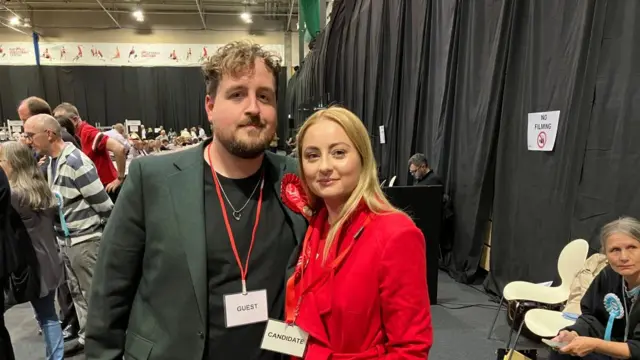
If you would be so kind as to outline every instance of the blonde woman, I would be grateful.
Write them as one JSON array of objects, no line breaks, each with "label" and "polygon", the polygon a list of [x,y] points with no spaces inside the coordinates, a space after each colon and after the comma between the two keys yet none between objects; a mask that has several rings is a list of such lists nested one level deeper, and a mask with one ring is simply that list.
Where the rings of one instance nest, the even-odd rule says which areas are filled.
[{"label": "blonde woman", "polygon": [[287,286],[287,322],[306,335],[304,359],[427,359],[432,342],[432,328],[426,274],[425,237],[408,216],[390,204],[381,190],[377,176],[377,168],[368,134],[360,118],[344,108],[333,107],[316,113],[303,124],[298,135],[297,147],[303,191],[308,195],[307,207],[314,210],[297,267]]},{"label": "blonde woman", "polygon": [[32,242],[40,269],[40,279],[41,285],[40,298],[31,302],[44,336],[47,360],[60,360],[64,358],[64,349],[62,329],[56,313],[54,302],[55,292],[63,278],[63,261],[59,254],[54,227],[54,220],[57,213],[57,202],[36,162],[31,149],[27,146],[17,142],[5,142],[0,147],[0,165],[8,177],[11,189],[11,202],[13,207],[19,214]]}]

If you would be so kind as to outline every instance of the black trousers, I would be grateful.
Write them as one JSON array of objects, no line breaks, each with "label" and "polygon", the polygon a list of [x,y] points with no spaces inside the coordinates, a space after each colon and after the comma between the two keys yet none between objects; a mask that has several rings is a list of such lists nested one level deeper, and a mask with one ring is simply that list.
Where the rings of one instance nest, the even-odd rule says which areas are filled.
[{"label": "black trousers", "polygon": [[67,276],[66,273],[66,268],[64,273],[65,280],[62,285],[59,286],[57,290],[57,301],[59,305],[60,309],[59,317],[61,322],[61,326],[63,330],[70,326],[72,331],[76,334],[79,330],[79,324],[77,315],[71,294],[66,281]]},{"label": "black trousers", "polygon": [[0,315],[0,359],[5,360],[15,360],[13,350],[9,333],[5,325],[4,316],[4,308],[3,311]]},{"label": "black trousers", "polygon": [[580,357],[563,354],[559,354],[558,352],[554,351],[553,350],[550,354],[549,360],[612,360],[612,358],[608,356],[594,353],[588,355],[584,357]]}]

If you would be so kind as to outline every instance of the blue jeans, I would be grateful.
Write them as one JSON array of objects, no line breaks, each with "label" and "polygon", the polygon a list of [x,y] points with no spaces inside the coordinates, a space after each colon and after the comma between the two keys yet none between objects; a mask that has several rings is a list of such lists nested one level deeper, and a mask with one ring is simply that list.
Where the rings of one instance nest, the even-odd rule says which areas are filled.
[{"label": "blue jeans", "polygon": [[42,330],[46,348],[46,360],[64,360],[64,341],[61,326],[56,312],[54,300],[55,296],[55,290],[42,298],[30,302],[36,314],[36,317]]}]

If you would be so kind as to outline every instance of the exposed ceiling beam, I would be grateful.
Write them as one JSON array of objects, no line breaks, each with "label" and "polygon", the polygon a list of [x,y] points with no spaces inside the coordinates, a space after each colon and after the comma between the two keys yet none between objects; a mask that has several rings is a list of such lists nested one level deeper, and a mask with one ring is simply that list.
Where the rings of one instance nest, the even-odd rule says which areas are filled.
[{"label": "exposed ceiling beam", "polygon": [[3,8],[9,12],[13,15],[20,19],[22,19],[22,16],[21,16],[11,9],[5,5],[1,5],[2,7]]},{"label": "exposed ceiling beam", "polygon": [[96,1],[104,11],[118,27],[118,28],[122,28],[122,27],[119,23],[106,8],[102,3],[100,0],[96,0]]},{"label": "exposed ceiling beam", "polygon": [[[81,8],[35,8],[30,11],[37,12],[103,12],[103,10],[97,8],[93,9]],[[178,10],[173,11],[171,10],[144,10],[144,14],[169,15],[199,15],[198,11]],[[208,11],[202,11],[202,15],[240,16],[239,12]],[[116,13],[131,13],[131,10],[110,10],[109,12],[113,14]],[[252,13],[253,16],[266,16],[269,14],[263,13]],[[279,13],[280,14],[274,14],[274,16],[284,17],[289,15],[287,14]]]},{"label": "exposed ceiling beam", "polygon": [[290,29],[291,21],[293,12],[294,4],[294,0],[290,0],[290,2],[289,6],[290,6],[288,15],[288,19],[287,24],[286,31],[289,31]]},{"label": "exposed ceiling beam", "polygon": [[207,27],[204,15],[201,7],[200,0],[195,0],[196,2],[197,9],[201,20],[202,21],[203,29],[207,30]]},{"label": "exposed ceiling beam", "polygon": [[[29,5],[44,5],[67,4],[87,3],[91,1],[79,1],[49,0],[37,0],[33,1],[25,0],[18,2],[9,2],[4,5],[0,4],[0,6],[5,6],[9,8],[17,8]],[[239,10],[247,7],[250,10],[259,10],[263,8],[261,5],[244,5],[237,3],[231,3],[212,1],[204,1],[200,0],[200,5],[204,8],[210,7],[223,8],[229,8]],[[172,0],[170,1],[155,0],[151,1],[143,1],[136,4],[143,7],[150,5],[165,4],[175,4],[192,6],[193,2],[192,0]],[[109,5],[114,6],[119,6],[117,5],[132,7],[132,1],[116,0],[114,1],[109,1]]]},{"label": "exposed ceiling beam", "polygon": [[6,22],[0,21],[0,25],[2,25],[10,29],[21,33],[25,35],[29,35],[29,34],[15,27],[5,23]]}]

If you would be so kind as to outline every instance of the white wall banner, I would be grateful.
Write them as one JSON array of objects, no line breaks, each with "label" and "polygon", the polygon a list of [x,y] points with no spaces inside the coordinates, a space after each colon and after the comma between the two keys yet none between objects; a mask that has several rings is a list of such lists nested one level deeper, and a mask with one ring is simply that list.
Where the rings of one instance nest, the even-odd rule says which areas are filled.
[{"label": "white wall banner", "polygon": [[32,42],[11,42],[7,43],[0,43],[0,65],[36,65],[36,59],[34,51],[34,46]]},{"label": "white wall banner", "polygon": [[[56,42],[39,41],[40,64],[44,66],[170,66],[181,67],[198,66],[224,44],[164,44],[98,43]],[[0,43],[0,65],[37,65],[33,42],[11,42],[9,43]],[[278,44],[262,44],[263,48],[277,54],[282,60],[281,65],[285,65],[284,60],[284,45]]]},{"label": "white wall banner", "polygon": [[554,147],[557,135],[559,121],[560,111],[551,111],[547,112],[528,113],[528,132],[527,136],[528,150],[533,151],[552,151]]},{"label": "white wall banner", "polygon": [[[180,67],[199,66],[219,48],[222,44],[146,44],[108,43],[40,42],[40,63],[44,66],[77,66],[81,65],[96,66],[171,66]],[[262,45],[265,49],[275,52],[284,60],[284,45]]]}]

